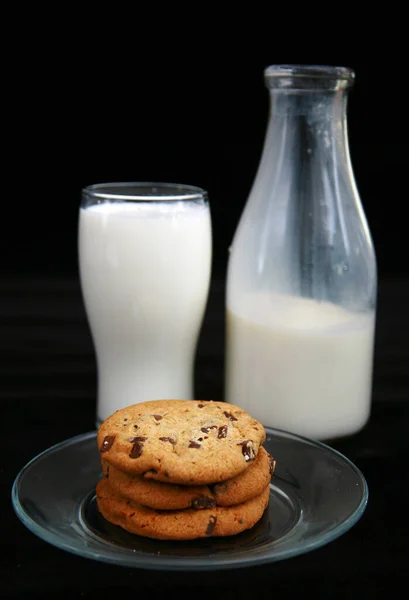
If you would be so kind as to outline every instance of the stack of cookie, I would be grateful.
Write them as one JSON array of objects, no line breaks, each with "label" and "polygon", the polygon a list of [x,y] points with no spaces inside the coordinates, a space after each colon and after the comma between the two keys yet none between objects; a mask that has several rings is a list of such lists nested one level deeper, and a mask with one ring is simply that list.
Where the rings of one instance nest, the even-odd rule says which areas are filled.
[{"label": "stack of cookie", "polygon": [[172,400],[161,400],[136,404],[117,411],[102,424],[98,432],[98,443],[104,476],[97,485],[97,501],[100,512],[109,521],[132,533],[156,539],[184,540],[204,537],[234,535],[252,527],[261,519],[269,500],[269,483],[276,463],[261,445],[266,435],[263,426],[240,408],[223,402]]}]

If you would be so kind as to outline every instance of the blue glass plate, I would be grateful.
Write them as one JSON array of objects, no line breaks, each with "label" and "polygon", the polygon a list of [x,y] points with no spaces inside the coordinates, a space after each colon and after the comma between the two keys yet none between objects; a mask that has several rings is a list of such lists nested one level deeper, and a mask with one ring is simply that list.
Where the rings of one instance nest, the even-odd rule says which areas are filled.
[{"label": "blue glass plate", "polygon": [[367,503],[368,491],[365,479],[356,466],[343,455],[324,444],[278,430],[268,428],[265,449],[276,459],[277,464],[270,488],[269,506],[260,522],[252,529],[235,536],[223,538],[211,538],[180,542],[157,541],[133,535],[106,521],[98,511],[95,499],[95,486],[101,475],[100,461],[95,432],[80,435],[54,446],[40,454],[25,466],[15,480],[12,491],[13,506],[19,518],[34,534],[57,547],[79,555],[100,561],[144,569],[183,570],[189,569],[202,570],[235,568],[273,562],[307,552],[331,542],[351,528],[363,514]]}]

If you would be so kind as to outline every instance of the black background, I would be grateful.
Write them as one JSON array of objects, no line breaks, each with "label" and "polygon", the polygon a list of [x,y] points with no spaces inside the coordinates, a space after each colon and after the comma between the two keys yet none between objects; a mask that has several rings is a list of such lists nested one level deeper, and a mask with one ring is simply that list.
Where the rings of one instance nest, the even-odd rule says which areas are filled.
[{"label": "black background", "polygon": [[[85,17],[85,8],[73,10],[72,5],[50,5],[42,11],[36,2],[32,8],[16,4],[14,17],[3,15],[2,95],[1,156],[3,183],[0,208],[0,390],[3,415],[0,478],[2,549],[0,596],[14,598],[113,598],[120,591],[125,598],[169,598],[173,590],[179,598],[270,598],[277,593],[292,599],[312,589],[316,598],[400,598],[408,583],[407,559],[408,539],[404,515],[407,507],[408,406],[407,281],[407,147],[406,36],[398,28],[407,21],[393,7],[372,5],[364,12],[365,22],[353,31],[358,9],[348,13],[347,6],[307,7],[308,20],[295,5],[271,5],[270,15],[254,4],[218,6],[212,15],[205,5],[185,5],[182,16],[176,15],[174,3],[164,6],[154,3],[149,19],[137,3],[130,14],[110,4]],[[34,456],[53,444],[93,428],[95,407],[95,360],[77,279],[77,221],[82,187],[95,182],[137,180],[171,181],[203,186],[209,193],[213,219],[215,279],[224,277],[229,245],[259,164],[267,121],[268,95],[263,82],[263,68],[276,63],[333,64],[353,67],[357,81],[350,95],[348,115],[351,155],[357,184],[375,243],[381,279],[374,375],[374,410],[369,425],[358,437],[337,446],[365,473],[370,489],[370,503],[362,520],[338,542],[294,560],[230,573],[158,573],[110,566],[72,556],[36,538],[13,515],[9,493],[16,473]],[[220,398],[223,372],[223,283],[215,281],[199,350],[197,378],[204,397]]]},{"label": "black background", "polygon": [[10,86],[10,110],[5,116],[5,128],[10,128],[5,175],[11,186],[2,203],[3,225],[0,268],[3,274],[77,276],[77,222],[82,186],[109,181],[168,181],[202,186],[208,191],[212,210],[214,246],[214,277],[224,277],[227,260],[227,250],[256,173],[263,145],[268,115],[268,94],[263,81],[263,69],[272,63],[336,64],[352,67],[356,73],[356,83],[349,95],[348,112],[350,150],[356,180],[376,249],[380,276],[407,272],[406,245],[407,226],[403,213],[406,203],[407,136],[405,94],[401,83],[404,66],[403,55],[395,55],[393,46],[371,54],[364,47],[354,52],[296,52],[269,40],[253,45],[244,43],[212,50],[211,30],[203,37],[186,33],[181,49],[176,53],[171,42],[121,45],[105,32],[80,30],[78,26],[69,42],[55,31],[53,38],[40,38],[29,45]]}]

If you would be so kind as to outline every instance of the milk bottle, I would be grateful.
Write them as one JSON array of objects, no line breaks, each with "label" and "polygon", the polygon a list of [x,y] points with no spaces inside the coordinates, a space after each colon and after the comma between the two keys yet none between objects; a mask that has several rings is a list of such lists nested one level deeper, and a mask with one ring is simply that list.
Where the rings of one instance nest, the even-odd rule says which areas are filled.
[{"label": "milk bottle", "polygon": [[348,68],[305,65],[279,65],[266,68],[265,80],[270,93],[271,109],[263,153],[256,178],[233,240],[228,267],[226,306],[227,317],[225,399],[242,406],[266,425],[325,440],[355,433],[364,426],[370,416],[376,289],[376,261],[370,234],[355,182],[349,155],[346,118],[346,92],[353,83],[354,73]]}]

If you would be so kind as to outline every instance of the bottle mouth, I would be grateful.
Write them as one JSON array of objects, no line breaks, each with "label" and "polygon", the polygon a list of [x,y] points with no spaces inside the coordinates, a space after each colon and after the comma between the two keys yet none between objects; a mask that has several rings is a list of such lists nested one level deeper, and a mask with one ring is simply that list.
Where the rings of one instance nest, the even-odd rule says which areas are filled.
[{"label": "bottle mouth", "polygon": [[264,72],[264,78],[268,89],[316,90],[341,90],[352,86],[355,78],[355,73],[351,68],[340,66],[288,64],[272,65],[266,68]]}]

